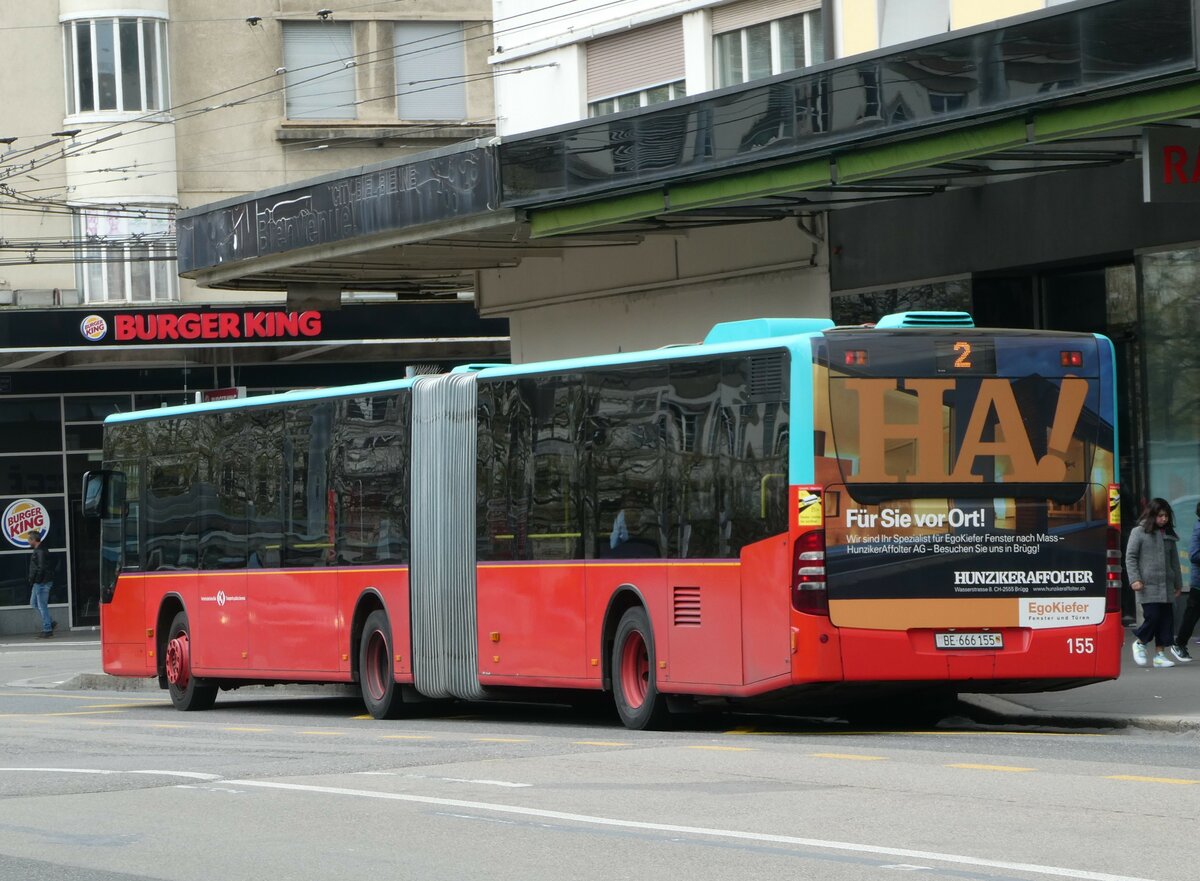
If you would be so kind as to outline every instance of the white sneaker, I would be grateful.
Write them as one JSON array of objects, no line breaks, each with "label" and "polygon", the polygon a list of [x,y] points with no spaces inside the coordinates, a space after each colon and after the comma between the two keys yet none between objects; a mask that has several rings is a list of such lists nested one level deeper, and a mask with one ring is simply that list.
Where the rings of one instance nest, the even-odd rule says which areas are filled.
[{"label": "white sneaker", "polygon": [[1156,668],[1163,668],[1174,667],[1175,663],[1168,658],[1163,652],[1159,652],[1154,656],[1153,665]]},{"label": "white sneaker", "polygon": [[1136,664],[1143,667],[1147,665],[1147,657],[1144,644],[1135,639],[1131,645],[1132,655]]},{"label": "white sneaker", "polygon": [[1178,663],[1190,663],[1194,660],[1191,656],[1186,646],[1173,645],[1168,648],[1171,658]]}]

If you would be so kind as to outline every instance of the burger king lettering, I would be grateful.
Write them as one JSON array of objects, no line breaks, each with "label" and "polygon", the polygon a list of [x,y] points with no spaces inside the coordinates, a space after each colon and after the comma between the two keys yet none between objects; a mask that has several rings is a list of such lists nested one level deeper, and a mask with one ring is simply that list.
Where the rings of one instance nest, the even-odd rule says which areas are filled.
[{"label": "burger king lettering", "polygon": [[16,547],[29,548],[30,544],[26,537],[27,533],[34,532],[44,539],[50,529],[50,520],[48,511],[42,504],[33,499],[23,498],[14,501],[8,505],[4,512],[1,526],[8,542]]},{"label": "burger king lettering", "polygon": [[[322,317],[319,311],[266,311],[224,312],[205,311],[180,313],[160,312],[120,313],[112,317],[113,340],[117,342],[151,342],[164,341],[314,338],[322,333]],[[107,333],[107,325],[101,316],[89,316],[81,327],[84,337],[92,341],[102,340]],[[103,332],[89,331],[93,320],[105,325]]]}]

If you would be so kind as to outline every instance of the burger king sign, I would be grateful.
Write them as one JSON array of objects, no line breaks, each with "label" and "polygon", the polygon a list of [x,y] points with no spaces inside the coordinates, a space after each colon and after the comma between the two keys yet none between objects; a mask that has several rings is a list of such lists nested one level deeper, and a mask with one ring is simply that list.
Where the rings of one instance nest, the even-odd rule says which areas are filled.
[{"label": "burger king sign", "polygon": [[49,531],[50,520],[48,511],[42,504],[33,499],[23,498],[11,502],[4,511],[2,525],[4,535],[10,544],[20,548],[29,548],[30,544],[26,537],[29,532],[36,532],[43,541]]}]

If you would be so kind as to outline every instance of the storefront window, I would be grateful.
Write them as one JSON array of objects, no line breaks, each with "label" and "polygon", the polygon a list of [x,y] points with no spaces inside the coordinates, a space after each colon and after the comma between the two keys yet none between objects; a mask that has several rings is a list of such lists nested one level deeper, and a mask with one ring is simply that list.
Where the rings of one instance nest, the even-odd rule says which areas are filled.
[{"label": "storefront window", "polygon": [[1147,254],[1140,258],[1143,298],[1143,345],[1145,368],[1149,484],[1146,496],[1166,498],[1174,507],[1178,528],[1189,535],[1200,493],[1200,345],[1200,248]]}]

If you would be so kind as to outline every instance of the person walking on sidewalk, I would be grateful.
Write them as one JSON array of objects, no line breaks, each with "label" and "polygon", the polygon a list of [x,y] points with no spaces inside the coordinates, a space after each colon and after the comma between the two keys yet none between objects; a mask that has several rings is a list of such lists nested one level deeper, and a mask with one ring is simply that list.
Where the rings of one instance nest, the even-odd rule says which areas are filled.
[{"label": "person walking on sidewalk", "polygon": [[1193,660],[1187,648],[1188,643],[1192,637],[1196,625],[1200,618],[1200,502],[1196,508],[1197,521],[1193,528],[1189,549],[1190,569],[1189,592],[1180,627],[1170,651],[1171,655],[1178,661],[1188,664]]},{"label": "person walking on sidewalk", "polygon": [[50,615],[48,604],[49,593],[53,583],[53,568],[47,551],[42,545],[41,535],[36,532],[30,532],[25,536],[32,549],[28,570],[28,579],[31,589],[30,603],[39,613],[41,617],[42,629],[37,638],[51,638],[57,625]]},{"label": "person walking on sidewalk", "polygon": [[1134,660],[1140,667],[1147,664],[1146,644],[1153,637],[1157,645],[1157,652],[1153,660],[1153,667],[1172,667],[1176,665],[1167,654],[1168,647],[1174,646],[1173,629],[1173,601],[1181,594],[1182,576],[1177,550],[1178,537],[1175,531],[1171,506],[1163,498],[1154,498],[1147,506],[1140,519],[1131,532],[1126,550],[1125,563],[1131,587],[1142,607],[1143,624],[1134,631],[1134,640],[1131,647]]}]

